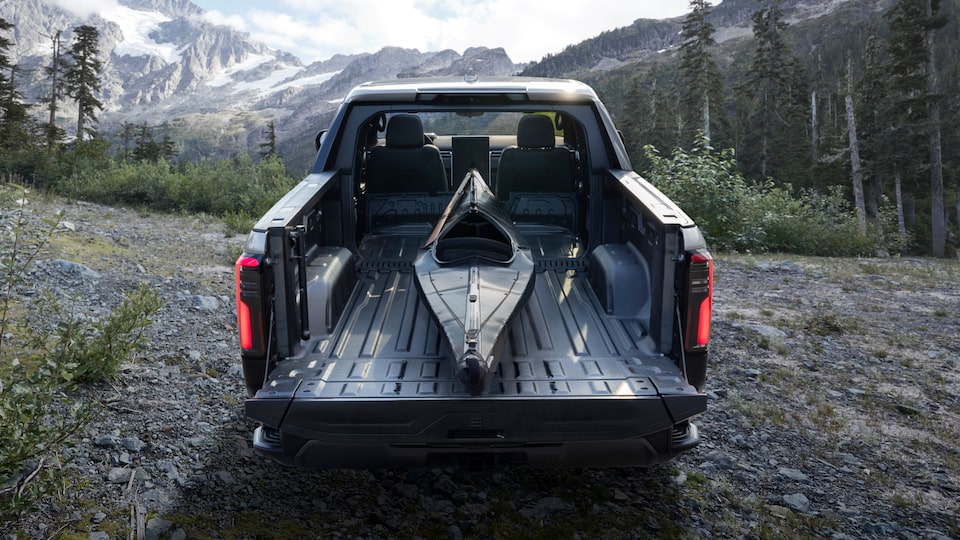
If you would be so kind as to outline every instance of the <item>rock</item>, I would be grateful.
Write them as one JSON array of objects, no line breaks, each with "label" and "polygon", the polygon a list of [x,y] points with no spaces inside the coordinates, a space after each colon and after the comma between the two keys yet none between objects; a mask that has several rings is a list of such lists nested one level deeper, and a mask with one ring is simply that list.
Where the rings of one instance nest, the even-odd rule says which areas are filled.
[{"label": "rock", "polygon": [[98,436],[93,441],[94,446],[101,448],[112,448],[116,446],[118,441],[116,437],[110,436]]},{"label": "rock", "polygon": [[463,540],[463,534],[459,526],[455,525],[449,525],[447,533],[449,540]]},{"label": "rock", "polygon": [[89,540],[111,540],[109,534],[102,532],[96,531],[94,532],[90,532],[88,536]]},{"label": "rock", "polygon": [[524,508],[520,511],[521,515],[534,522],[539,522],[547,520],[556,514],[568,511],[571,506],[562,499],[558,497],[545,497],[540,499],[535,503]]},{"label": "rock", "polygon": [[215,473],[214,472],[214,476],[219,483],[226,485],[231,485],[235,483],[233,476],[229,471],[222,470]]},{"label": "rock", "polygon": [[805,483],[809,482],[809,478],[805,474],[800,471],[796,469],[782,467],[777,471],[780,475],[793,481]]},{"label": "rock", "polygon": [[53,265],[60,269],[65,273],[70,274],[83,279],[94,281],[101,279],[101,274],[82,264],[60,259],[56,259],[52,261]]},{"label": "rock", "polygon": [[126,449],[131,452],[139,453],[144,447],[146,443],[135,437],[127,437],[120,440],[120,444]]},{"label": "rock", "polygon": [[145,531],[147,540],[159,540],[160,537],[171,529],[173,524],[169,521],[159,517],[155,517],[147,521]]},{"label": "rock", "polygon": [[218,299],[212,296],[194,295],[192,298],[194,305],[197,309],[204,311],[215,311],[220,308],[220,303]]},{"label": "rock", "polygon": [[132,473],[132,469],[122,468],[113,468],[108,472],[107,477],[107,482],[115,484],[120,484],[128,482]]},{"label": "rock", "polygon": [[810,508],[810,502],[804,494],[800,493],[783,495],[783,501],[792,509],[798,512],[807,513]]},{"label": "rock", "polygon": [[735,328],[747,329],[763,337],[774,341],[781,342],[788,336],[785,332],[777,328],[767,325],[756,323],[739,323],[734,325]]},{"label": "rock", "polygon": [[737,460],[729,455],[723,454],[718,451],[714,451],[707,454],[707,459],[714,464],[720,469],[727,470],[734,468],[736,465]]}]

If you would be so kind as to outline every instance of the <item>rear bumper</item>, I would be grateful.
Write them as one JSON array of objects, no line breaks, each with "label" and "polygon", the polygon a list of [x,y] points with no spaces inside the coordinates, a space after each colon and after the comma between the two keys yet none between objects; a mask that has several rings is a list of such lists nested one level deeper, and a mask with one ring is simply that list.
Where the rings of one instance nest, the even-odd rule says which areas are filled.
[{"label": "rear bumper", "polygon": [[428,401],[405,401],[384,407],[385,403],[293,401],[280,424],[260,426],[254,433],[254,449],[284,465],[311,468],[398,468],[431,465],[460,465],[474,467],[522,464],[538,467],[646,467],[667,461],[696,446],[700,439],[697,428],[688,418],[705,411],[706,397],[699,394],[683,397],[684,404],[674,403],[674,412],[685,415],[676,419],[663,399],[569,400],[548,399],[525,401],[498,400]]},{"label": "rear bumper", "polygon": [[647,467],[668,461],[698,445],[700,441],[699,432],[695,424],[688,422],[670,433],[674,443],[671,447],[658,449],[654,445],[662,445],[664,433],[648,438],[608,441],[585,441],[538,445],[498,446],[448,446],[365,444],[340,445],[319,441],[305,441],[295,454],[285,452],[280,441],[282,436],[275,430],[261,426],[255,430],[253,440],[255,450],[285,466],[317,468],[369,468],[373,467],[402,468],[425,466],[450,465],[477,468],[512,465],[528,465],[538,467]]}]

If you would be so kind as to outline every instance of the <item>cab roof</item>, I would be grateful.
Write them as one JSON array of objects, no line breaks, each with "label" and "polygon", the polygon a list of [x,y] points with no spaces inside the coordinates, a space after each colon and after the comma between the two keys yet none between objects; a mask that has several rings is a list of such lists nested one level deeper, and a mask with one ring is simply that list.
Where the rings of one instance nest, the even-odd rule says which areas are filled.
[{"label": "cab roof", "polygon": [[467,77],[462,78],[452,77],[398,79],[363,83],[355,88],[345,97],[345,102],[386,101],[401,103],[428,102],[447,97],[453,98],[459,96],[497,96],[513,101],[596,102],[598,98],[594,90],[586,84],[574,80],[525,77]]}]

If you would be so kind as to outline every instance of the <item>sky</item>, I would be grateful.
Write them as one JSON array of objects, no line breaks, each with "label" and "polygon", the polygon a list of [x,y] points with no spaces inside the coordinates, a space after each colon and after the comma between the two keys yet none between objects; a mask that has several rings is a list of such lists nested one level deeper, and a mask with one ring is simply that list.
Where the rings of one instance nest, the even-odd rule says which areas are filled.
[{"label": "sky", "polygon": [[[462,54],[466,48],[474,46],[503,47],[515,63],[539,60],[547,54],[560,52],[567,46],[595,36],[604,31],[626,26],[639,18],[664,18],[681,16],[688,12],[689,0],[331,0],[192,0],[204,10],[210,22],[232,26],[272,48],[293,53],[306,63],[328,59],[336,54],[373,53],[387,45],[417,49],[422,52],[452,49]],[[71,0],[94,2],[98,0]]]}]

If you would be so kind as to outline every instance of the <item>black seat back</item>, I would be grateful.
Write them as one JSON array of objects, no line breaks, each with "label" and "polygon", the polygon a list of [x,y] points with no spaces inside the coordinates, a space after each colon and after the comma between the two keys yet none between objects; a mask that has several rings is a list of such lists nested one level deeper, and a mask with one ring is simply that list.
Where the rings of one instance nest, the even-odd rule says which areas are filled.
[{"label": "black seat back", "polygon": [[436,193],[448,190],[446,175],[439,149],[431,144],[425,144],[422,122],[418,116],[410,114],[401,114],[392,117],[387,125],[385,146],[377,146],[371,149],[366,168],[366,192],[370,194],[380,193],[425,192],[432,195]]},{"label": "black seat back", "polygon": [[496,187],[497,195],[500,200],[509,200],[512,193],[518,192],[533,193],[575,193],[575,181],[573,164],[568,150],[556,147],[553,123],[551,119],[544,115],[534,114],[522,117],[517,127],[517,145],[504,148],[499,163]]}]

